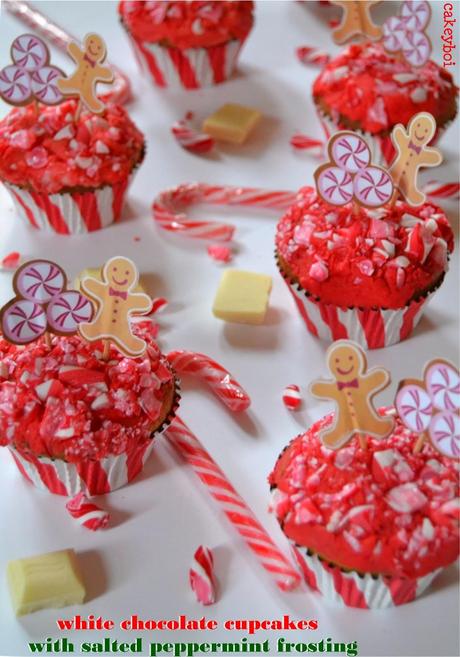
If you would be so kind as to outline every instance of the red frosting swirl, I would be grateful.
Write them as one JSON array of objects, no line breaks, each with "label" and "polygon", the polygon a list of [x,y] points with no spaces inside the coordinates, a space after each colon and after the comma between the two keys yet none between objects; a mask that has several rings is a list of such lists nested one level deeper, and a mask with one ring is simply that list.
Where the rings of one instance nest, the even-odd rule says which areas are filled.
[{"label": "red frosting swirl", "polygon": [[274,491],[273,508],[286,536],[298,544],[314,551],[325,559],[345,568],[360,572],[396,576],[419,577],[455,561],[459,553],[458,525],[460,509],[458,464],[442,456],[426,443],[421,453],[412,454],[417,436],[407,431],[397,417],[394,432],[384,440],[368,439],[368,450],[362,450],[355,439],[344,448],[335,451],[324,447],[318,437],[318,431],[331,423],[332,415],[316,423],[305,433],[295,438],[280,457],[269,479]]},{"label": "red frosting swirl", "polygon": [[119,12],[126,27],[136,39],[146,42],[158,42],[163,45],[181,48],[196,48],[220,45],[232,40],[244,40],[253,26],[253,2],[245,0],[195,1],[142,1],[122,0],[119,4]]},{"label": "red frosting swirl", "polygon": [[101,359],[102,345],[85,343],[80,337],[53,337],[51,350],[42,339],[24,348],[9,345],[0,337],[0,445],[10,444],[21,451],[78,462],[123,453],[131,443],[140,444],[150,439],[152,430],[160,425],[171,410],[175,384],[173,372],[155,342],[151,322],[136,323],[135,333],[147,341],[148,346],[145,356],[133,359],[126,358],[113,348],[108,362]]},{"label": "red frosting swirl", "polygon": [[457,89],[450,73],[431,61],[421,68],[413,68],[403,59],[397,58],[386,53],[381,44],[367,42],[350,46],[341,54],[329,62],[315,81],[313,87],[313,96],[317,105],[339,123],[351,128],[359,128],[370,133],[387,133],[398,123],[407,124],[413,115],[423,111],[430,112],[436,119],[439,126],[455,117],[457,109]]},{"label": "red frosting swirl", "polygon": [[276,235],[276,245],[282,271],[300,284],[307,292],[327,303],[343,307],[355,306],[364,307],[402,308],[410,301],[427,293],[441,278],[447,267],[447,254],[453,250],[453,233],[442,209],[429,203],[416,208],[398,200],[393,209],[383,208],[371,211],[361,208],[356,214],[350,206],[334,207],[318,198],[313,188],[306,187],[300,190],[297,203],[290,208],[279,222]]},{"label": "red frosting swirl", "polygon": [[77,104],[76,100],[69,100],[57,106],[40,106],[38,113],[34,105],[13,109],[0,123],[0,180],[5,181],[36,192],[49,194],[78,189],[85,191],[122,182],[142,159],[144,151],[144,138],[121,106],[108,105],[102,114],[96,115],[84,110],[76,122],[75,115]]}]

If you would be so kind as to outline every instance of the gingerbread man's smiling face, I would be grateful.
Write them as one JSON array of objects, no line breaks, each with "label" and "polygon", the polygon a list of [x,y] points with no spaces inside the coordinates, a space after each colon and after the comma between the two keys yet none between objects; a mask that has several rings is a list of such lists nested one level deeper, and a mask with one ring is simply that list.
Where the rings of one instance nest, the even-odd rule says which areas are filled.
[{"label": "gingerbread man's smiling face", "polygon": [[328,361],[328,368],[336,380],[342,383],[347,383],[352,381],[361,375],[364,369],[364,365],[361,353],[356,349],[349,345],[340,344],[330,350]]},{"label": "gingerbread man's smiling face", "polygon": [[133,287],[137,282],[137,273],[131,261],[122,257],[118,257],[110,260],[105,265],[103,273],[105,279],[110,286],[117,290],[122,292],[127,291]]},{"label": "gingerbread man's smiling face", "polygon": [[96,62],[102,62],[106,55],[106,48],[104,43],[100,36],[92,33],[87,35],[84,42],[85,49],[86,53],[90,59]]},{"label": "gingerbread man's smiling face", "polygon": [[433,137],[436,129],[436,125],[432,116],[426,113],[420,113],[415,116],[408,126],[410,138],[416,146],[421,147],[427,145]]}]

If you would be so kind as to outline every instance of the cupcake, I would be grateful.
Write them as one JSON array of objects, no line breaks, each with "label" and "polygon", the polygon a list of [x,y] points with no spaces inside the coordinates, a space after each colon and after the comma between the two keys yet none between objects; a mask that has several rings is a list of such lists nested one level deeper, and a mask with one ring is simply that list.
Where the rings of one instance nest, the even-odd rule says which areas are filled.
[{"label": "cupcake", "polygon": [[81,491],[93,495],[107,493],[132,481],[140,472],[153,447],[155,435],[159,434],[172,418],[178,403],[175,376],[167,360],[161,353],[154,339],[154,327],[150,321],[135,323],[135,333],[147,342],[147,350],[142,357],[129,359],[112,346],[108,361],[102,360],[102,344],[84,342],[79,336],[53,336],[49,347],[42,338],[24,348],[10,344],[0,337],[0,444],[8,447],[21,473],[36,486],[56,494],[73,496]]},{"label": "cupcake", "polygon": [[[355,440],[337,451],[326,448],[318,437],[319,432],[333,423],[333,416],[329,415],[314,424],[307,432],[296,437],[280,456],[269,479],[273,496],[272,506],[283,531],[293,547],[293,552],[309,586],[333,602],[361,608],[383,608],[406,603],[421,595],[438,573],[455,561],[459,554],[458,520],[460,507],[458,465],[426,444],[421,452],[414,454],[413,448],[418,436],[409,432],[397,416],[391,435],[380,441],[367,436],[367,450],[361,449]],[[395,413],[390,409],[380,409],[381,416]]]},{"label": "cupcake", "polygon": [[314,188],[306,187],[299,191],[297,202],[287,211],[278,224],[276,235],[276,255],[278,267],[290,290],[308,330],[319,338],[330,341],[342,338],[353,339],[364,348],[372,349],[391,345],[408,337],[419,321],[425,304],[442,282],[448,266],[448,257],[453,248],[453,233],[445,216],[440,208],[430,203],[414,208],[399,199],[393,207],[384,207],[373,210],[362,208],[352,208],[351,204],[340,207],[330,205],[317,196]]},{"label": "cupcake", "polygon": [[145,147],[144,138],[122,107],[109,104],[99,116],[83,110],[77,119],[77,100],[68,100],[57,106],[30,105],[13,109],[0,123],[0,179],[10,193],[19,215],[35,228],[65,234],[83,233],[100,229],[119,219],[128,185],[136,168],[143,160]]},{"label": "cupcake", "polygon": [[220,83],[228,79],[234,71],[240,51],[253,25],[253,2],[233,0],[227,1],[143,1],[121,0],[119,10],[122,24],[130,36],[136,56],[143,69],[149,72],[155,84],[160,87],[183,87],[187,89],[195,89]]},{"label": "cupcake", "polygon": [[338,130],[346,129],[361,132],[372,150],[372,160],[374,164],[389,164],[396,155],[390,135],[395,125],[399,123],[407,124],[412,116],[420,112],[430,112],[436,120],[438,130],[432,145],[449,123],[455,118],[457,111],[457,89],[449,72],[432,61],[428,61],[422,68],[415,68],[403,59],[388,54],[380,43],[367,42],[349,46],[343,53],[329,61],[313,84],[313,100],[327,139]]}]

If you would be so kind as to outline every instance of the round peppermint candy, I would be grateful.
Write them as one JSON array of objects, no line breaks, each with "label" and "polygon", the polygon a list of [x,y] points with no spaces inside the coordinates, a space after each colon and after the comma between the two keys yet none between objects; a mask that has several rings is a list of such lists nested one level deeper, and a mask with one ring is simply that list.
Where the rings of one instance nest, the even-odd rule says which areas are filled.
[{"label": "round peppermint candy", "polygon": [[9,341],[18,344],[26,344],[31,342],[44,334],[47,328],[47,321],[46,314],[41,305],[32,301],[22,299],[15,302],[6,308],[2,317],[2,328],[5,338]]},{"label": "round peppermint candy", "polygon": [[451,411],[458,411],[460,408],[460,376],[458,371],[452,366],[446,363],[438,362],[430,365],[426,373],[425,379],[428,392],[434,405],[437,409]]},{"label": "round peppermint candy", "polygon": [[405,36],[402,45],[402,51],[405,58],[413,67],[421,67],[429,60],[432,50],[431,43],[427,36],[423,33],[409,32]]},{"label": "round peppermint candy", "polygon": [[45,66],[31,74],[31,84],[32,92],[39,102],[48,105],[54,105],[59,103],[64,98],[57,85],[57,81],[63,77],[63,73],[57,68],[53,66]]},{"label": "round peppermint candy", "polygon": [[407,30],[418,32],[424,30],[428,25],[431,15],[429,3],[423,0],[416,0],[410,1],[407,0],[402,3],[400,14],[403,20]]},{"label": "round peppermint candy", "polygon": [[410,430],[417,433],[422,433],[427,430],[430,424],[433,410],[432,403],[429,394],[421,387],[415,384],[409,384],[403,386],[398,392],[396,397],[395,404],[397,410],[400,418],[404,425]]},{"label": "round peppermint candy", "polygon": [[65,274],[62,269],[53,263],[46,261],[37,261],[30,262],[18,271],[15,281],[16,290],[22,297],[40,303],[47,303],[64,289],[65,283]]},{"label": "round peppermint candy", "polygon": [[359,136],[354,134],[347,134],[343,135],[339,135],[333,141],[331,148],[331,153],[334,163],[341,168],[350,173],[355,173],[364,168],[370,163],[371,157],[371,152],[365,140]]},{"label": "round peppermint candy", "polygon": [[27,71],[15,65],[11,65],[4,68],[0,71],[0,95],[8,104],[15,105],[22,105],[27,103],[30,99],[32,94],[30,77]]},{"label": "round peppermint candy", "polygon": [[321,171],[317,179],[317,186],[318,192],[324,200],[333,205],[341,206],[351,201],[353,197],[353,181],[351,175],[343,169],[338,167],[327,167]]},{"label": "round peppermint candy", "polygon": [[354,194],[357,200],[366,207],[373,208],[381,206],[390,201],[393,194],[393,184],[391,176],[385,170],[378,167],[371,166],[357,173],[353,180]]},{"label": "round peppermint candy", "polygon": [[40,68],[46,64],[48,60],[48,51],[43,41],[34,35],[28,34],[23,34],[14,40],[11,47],[11,55],[12,59],[16,65],[27,71],[34,71]]},{"label": "round peppermint candy", "polygon": [[443,411],[436,414],[432,419],[429,429],[430,438],[435,448],[445,456],[453,458],[460,458],[460,415],[447,411]]},{"label": "round peppermint candy", "polygon": [[91,321],[93,314],[93,306],[89,299],[77,291],[66,291],[53,298],[47,307],[47,317],[50,328],[55,332],[68,334],[77,332],[80,323]]},{"label": "round peppermint candy", "polygon": [[386,20],[383,26],[383,44],[386,51],[393,53],[401,50],[404,37],[406,33],[406,27],[404,21],[399,17],[394,16]]}]

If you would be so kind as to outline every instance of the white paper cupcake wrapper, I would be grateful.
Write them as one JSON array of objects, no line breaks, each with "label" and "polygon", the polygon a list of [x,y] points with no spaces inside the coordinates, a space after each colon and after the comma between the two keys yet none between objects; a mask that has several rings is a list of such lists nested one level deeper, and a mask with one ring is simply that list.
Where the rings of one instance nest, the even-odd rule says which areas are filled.
[{"label": "white paper cupcake wrapper", "polygon": [[111,186],[105,186],[93,191],[56,194],[41,194],[4,182],[5,187],[9,192],[17,210],[18,215],[30,225],[37,229],[66,235],[86,233],[98,230],[108,226],[120,218],[122,208],[127,188],[133,175],[122,182]]},{"label": "white paper cupcake wrapper", "polygon": [[369,574],[361,575],[354,571],[347,572],[322,560],[316,555],[311,553],[305,548],[297,546],[291,542],[293,555],[309,587],[321,593],[325,599],[336,605],[367,609],[382,609],[401,605],[412,601],[421,595],[443,569],[438,569],[420,578],[406,578],[375,576]]},{"label": "white paper cupcake wrapper", "polygon": [[158,45],[157,43],[141,42],[131,37],[131,41],[135,50],[136,56],[143,70],[149,72],[156,85],[160,87],[195,89],[211,86],[223,82],[229,78],[235,69],[239,53],[244,42],[240,40],[234,40],[222,45],[205,48],[196,48],[182,49]]}]

